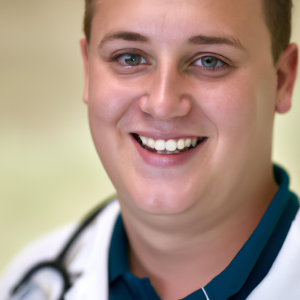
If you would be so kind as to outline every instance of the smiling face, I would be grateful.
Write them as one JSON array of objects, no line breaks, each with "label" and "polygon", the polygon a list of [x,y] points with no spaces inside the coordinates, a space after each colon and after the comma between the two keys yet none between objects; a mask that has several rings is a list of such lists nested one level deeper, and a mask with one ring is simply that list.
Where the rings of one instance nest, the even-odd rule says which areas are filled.
[{"label": "smiling face", "polygon": [[96,148],[104,166],[116,189],[122,205],[149,213],[170,214],[185,212],[196,206],[227,206],[229,200],[250,190],[271,171],[271,150],[273,121],[275,106],[277,78],[271,51],[271,38],[264,21],[260,0],[217,0],[103,0],[98,5],[92,24],[91,39],[86,60],[86,82],[84,99],[88,104],[91,131]]}]

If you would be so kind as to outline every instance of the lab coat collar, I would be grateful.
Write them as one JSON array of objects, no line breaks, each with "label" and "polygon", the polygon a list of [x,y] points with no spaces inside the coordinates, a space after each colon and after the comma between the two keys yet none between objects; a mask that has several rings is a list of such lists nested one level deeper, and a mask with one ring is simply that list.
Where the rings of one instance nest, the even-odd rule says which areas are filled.
[{"label": "lab coat collar", "polygon": [[66,300],[108,300],[108,256],[111,238],[116,219],[120,211],[120,207],[118,202],[114,201],[106,207],[97,219],[92,232],[91,237],[80,252],[84,253],[86,255],[77,255],[69,268],[75,268],[78,270],[82,269],[82,274],[75,282],[75,283],[65,296]]}]

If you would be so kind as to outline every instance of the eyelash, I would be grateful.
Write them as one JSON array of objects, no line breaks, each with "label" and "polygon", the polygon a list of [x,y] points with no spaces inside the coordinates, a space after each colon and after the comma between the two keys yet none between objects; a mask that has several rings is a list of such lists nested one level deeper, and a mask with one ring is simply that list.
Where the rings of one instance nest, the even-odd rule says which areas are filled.
[{"label": "eyelash", "polygon": [[[214,56],[206,55],[207,56],[203,56],[193,61],[193,62],[191,65],[191,66],[195,66],[202,69],[203,71],[210,72],[215,72],[223,70],[225,70],[231,67],[229,64],[219,59]],[[217,58],[219,64],[219,62],[223,63],[223,65],[218,67],[207,67],[196,65],[194,65],[196,62],[202,59],[206,58],[207,57]],[[143,56],[138,53],[132,52],[128,52],[124,53],[119,53],[111,57],[110,61],[113,62],[117,62],[120,58],[125,56],[128,55],[133,55],[144,58],[145,61],[147,61]],[[140,65],[133,66],[127,65],[127,67],[131,67],[131,68],[140,66],[145,64],[138,64]]]},{"label": "eyelash", "polygon": [[132,55],[144,58],[147,61],[141,54],[133,52],[127,52],[125,53],[119,53],[111,57],[110,61],[113,62],[117,62],[120,58],[128,55]]}]

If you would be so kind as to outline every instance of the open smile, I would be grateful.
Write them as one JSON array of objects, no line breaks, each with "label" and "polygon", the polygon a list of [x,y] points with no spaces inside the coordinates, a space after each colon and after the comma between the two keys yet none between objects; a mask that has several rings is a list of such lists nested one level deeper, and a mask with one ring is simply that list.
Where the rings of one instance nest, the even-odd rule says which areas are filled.
[{"label": "open smile", "polygon": [[182,153],[190,150],[196,147],[207,139],[207,137],[198,137],[188,138],[170,139],[166,140],[160,139],[156,140],[147,137],[141,136],[133,132],[132,135],[142,148],[146,149],[150,152],[159,154],[164,155],[174,155]]}]

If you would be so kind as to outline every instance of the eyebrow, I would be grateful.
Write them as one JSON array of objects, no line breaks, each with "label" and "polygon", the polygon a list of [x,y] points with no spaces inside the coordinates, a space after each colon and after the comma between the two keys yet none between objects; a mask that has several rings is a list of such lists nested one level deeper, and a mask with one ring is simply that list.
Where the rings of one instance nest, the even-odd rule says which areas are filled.
[{"label": "eyebrow", "polygon": [[[244,51],[246,51],[245,47],[241,44],[240,40],[234,37],[230,36],[224,36],[220,37],[216,36],[211,36],[200,35],[196,36],[192,36],[188,41],[190,44],[199,45],[208,45],[217,44],[221,45],[223,44],[233,46],[240,49]],[[146,43],[150,41],[149,38],[146,37],[138,33],[132,32],[115,32],[117,33],[109,34],[102,39],[99,45],[99,48],[103,46],[106,42],[120,39],[122,40],[129,41]]]},{"label": "eyebrow", "polygon": [[240,40],[234,37],[230,36],[219,37],[213,36],[209,36],[199,35],[197,36],[192,37],[189,39],[189,43],[197,45],[203,45],[218,44],[222,45],[223,44],[233,46],[240,49],[244,51],[246,51],[245,47],[241,44]]},{"label": "eyebrow", "polygon": [[106,42],[115,40],[120,39],[127,41],[140,42],[144,43],[149,42],[149,39],[146,37],[140,34],[133,32],[119,32],[109,35],[105,36],[100,43],[99,46],[100,47]]}]

